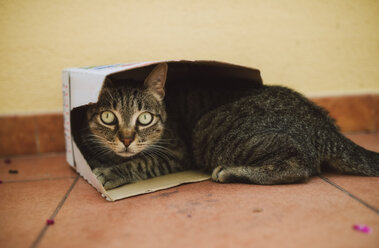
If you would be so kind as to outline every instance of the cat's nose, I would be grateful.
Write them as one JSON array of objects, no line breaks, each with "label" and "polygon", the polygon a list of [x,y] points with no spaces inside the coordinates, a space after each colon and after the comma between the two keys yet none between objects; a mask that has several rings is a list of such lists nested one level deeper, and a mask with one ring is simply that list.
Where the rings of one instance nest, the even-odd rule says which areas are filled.
[{"label": "cat's nose", "polygon": [[128,137],[123,139],[122,142],[124,143],[125,147],[127,147],[133,142],[134,138],[134,136],[132,137]]}]

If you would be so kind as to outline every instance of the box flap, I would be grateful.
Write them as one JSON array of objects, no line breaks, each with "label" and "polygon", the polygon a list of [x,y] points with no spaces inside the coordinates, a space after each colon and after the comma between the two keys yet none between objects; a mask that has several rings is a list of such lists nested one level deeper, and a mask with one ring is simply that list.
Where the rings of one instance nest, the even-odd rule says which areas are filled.
[{"label": "box flap", "polygon": [[136,183],[124,185],[120,187],[110,190],[106,191],[107,200],[113,201],[137,195],[149,193],[164,189],[174,187],[183,184],[193,182],[197,182],[207,180],[211,177],[209,176],[211,175],[198,171],[189,170],[191,171],[186,171],[165,175],[158,177],[136,182]]}]

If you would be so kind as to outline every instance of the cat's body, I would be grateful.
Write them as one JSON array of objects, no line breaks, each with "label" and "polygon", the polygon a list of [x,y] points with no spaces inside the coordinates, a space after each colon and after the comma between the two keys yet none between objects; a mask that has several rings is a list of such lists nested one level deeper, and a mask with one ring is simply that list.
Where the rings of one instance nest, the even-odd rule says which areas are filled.
[{"label": "cat's body", "polygon": [[314,104],[299,94],[287,88],[276,86],[263,86],[262,88],[254,90],[250,95],[228,104],[222,106],[204,115],[198,122],[193,131],[193,151],[197,164],[205,165],[212,174],[212,180],[220,182],[241,182],[259,184],[277,184],[304,181],[311,176],[320,174],[322,165],[328,165],[340,172],[350,174],[372,176],[379,176],[379,154],[365,150],[344,137],[340,132],[333,119],[328,116],[327,112]]},{"label": "cat's body", "polygon": [[[271,184],[292,183],[302,181],[320,173],[322,165],[328,164],[339,172],[358,175],[379,176],[379,154],[365,150],[344,137],[327,113],[299,94],[287,88],[275,86],[265,86],[237,91],[215,89],[211,90],[179,90],[165,94],[164,88],[167,70],[167,64],[159,64],[142,84],[115,85],[111,82],[106,83],[100,95],[98,103],[92,105],[85,111],[88,118],[80,123],[89,123],[88,127],[82,126],[80,133],[73,135],[94,172],[106,189],[148,178],[196,167],[212,173],[212,180],[219,182],[239,182],[261,184]],[[117,121],[109,119],[113,112]]]}]

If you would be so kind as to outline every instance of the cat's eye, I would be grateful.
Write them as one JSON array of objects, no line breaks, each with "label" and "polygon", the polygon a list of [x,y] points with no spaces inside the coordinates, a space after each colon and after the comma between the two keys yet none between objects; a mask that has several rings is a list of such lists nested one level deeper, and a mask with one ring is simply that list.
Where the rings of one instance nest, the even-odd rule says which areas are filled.
[{"label": "cat's eye", "polygon": [[106,111],[102,112],[100,116],[101,120],[104,124],[111,125],[116,124],[117,120],[114,114],[110,111]]},{"label": "cat's eye", "polygon": [[148,112],[145,112],[141,114],[138,117],[138,123],[142,125],[149,125],[153,120],[153,116],[152,114]]}]

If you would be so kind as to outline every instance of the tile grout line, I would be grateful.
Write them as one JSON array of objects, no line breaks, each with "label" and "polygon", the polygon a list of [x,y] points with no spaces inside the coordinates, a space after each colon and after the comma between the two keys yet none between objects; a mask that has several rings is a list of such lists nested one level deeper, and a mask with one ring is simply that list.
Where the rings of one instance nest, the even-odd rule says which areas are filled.
[{"label": "tile grout line", "polygon": [[61,151],[49,152],[43,153],[39,153],[19,154],[0,154],[0,158],[1,160],[6,159],[18,159],[20,158],[25,159],[43,157],[52,157],[61,155],[65,155],[65,151],[63,150]]},{"label": "tile grout line", "polygon": [[[50,217],[49,219],[54,219],[63,205],[65,201],[66,200],[76,184],[79,178],[79,175],[77,175],[70,187],[67,191],[62,199],[57,206],[53,213]],[[45,225],[33,243],[32,242],[31,248],[36,248],[42,239],[47,230],[49,226],[47,225]]]},{"label": "tile grout line", "polygon": [[319,175],[320,178],[329,184],[333,186],[349,196],[350,197],[357,201],[366,207],[373,211],[377,214],[379,214],[379,210],[376,208],[372,206],[356,196],[346,190],[337,184],[328,179],[328,178],[321,175]]},{"label": "tile grout line", "polygon": [[76,176],[67,176],[65,177],[61,177],[45,178],[32,179],[16,180],[6,180],[2,181],[2,184],[13,183],[18,183],[31,182],[46,181],[51,180],[55,180],[70,179],[76,178]]}]

